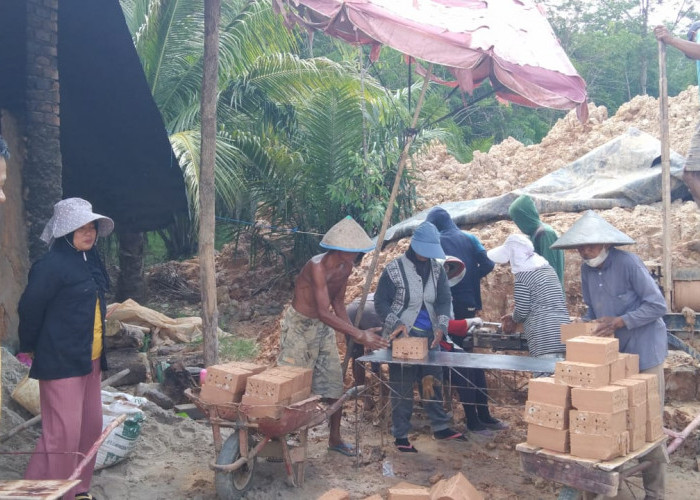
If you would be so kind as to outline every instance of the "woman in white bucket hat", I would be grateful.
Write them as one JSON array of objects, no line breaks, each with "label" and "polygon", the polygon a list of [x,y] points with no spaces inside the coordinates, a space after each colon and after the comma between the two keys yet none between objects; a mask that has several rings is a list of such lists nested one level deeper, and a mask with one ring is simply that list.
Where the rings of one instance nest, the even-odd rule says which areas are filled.
[{"label": "woman in white bucket hat", "polygon": [[[31,353],[33,360],[29,376],[39,380],[42,423],[42,434],[26,470],[25,479],[67,479],[76,468],[81,454],[85,456],[100,435],[102,428],[101,389],[101,371],[107,368],[104,347],[105,294],[109,286],[109,278],[95,247],[98,236],[106,236],[112,232],[114,224],[110,218],[93,212],[91,203],[79,198],[70,198],[54,204],[54,212],[42,234],[42,239],[49,244],[50,250],[31,267],[27,286],[18,305],[20,352]],[[80,476],[81,483],[62,497],[66,499],[92,500],[89,490],[95,463],[94,458]]]},{"label": "woman in white bucket hat", "polygon": [[545,258],[535,253],[533,243],[524,234],[511,234],[506,240],[504,244],[487,252],[488,257],[498,264],[509,264],[514,276],[514,299],[515,305],[513,313],[502,317],[503,327],[507,334],[513,331],[516,323],[523,323],[530,355],[534,357],[564,358],[565,348],[560,339],[560,324],[570,323],[570,319],[563,290],[557,274]]}]

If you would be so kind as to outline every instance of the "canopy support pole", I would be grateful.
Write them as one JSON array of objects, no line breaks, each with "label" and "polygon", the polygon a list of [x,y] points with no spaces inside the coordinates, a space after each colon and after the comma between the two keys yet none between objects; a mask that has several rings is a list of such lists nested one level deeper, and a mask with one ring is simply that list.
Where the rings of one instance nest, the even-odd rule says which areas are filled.
[{"label": "canopy support pole", "polygon": [[662,263],[662,283],[668,311],[672,310],[672,281],[671,236],[672,228],[671,223],[670,164],[669,124],[668,111],[668,99],[666,65],[666,44],[659,40],[658,45],[659,56],[660,122],[662,174],[662,246],[663,250]]},{"label": "canopy support pole", "polygon": [[[408,154],[416,134],[412,132],[407,138],[399,160],[397,171],[391,193],[382,224],[377,240],[376,246],[368,272],[365,281],[361,298],[355,318],[355,327],[359,325],[363,314],[367,296],[369,292],[374,274],[378,263],[379,256],[390,221]],[[429,63],[417,105],[412,119],[411,130],[416,130],[420,111],[424,102],[425,95],[432,75],[433,64]],[[346,372],[349,359],[354,343],[352,339],[350,339],[347,346],[342,368],[342,373]]]}]

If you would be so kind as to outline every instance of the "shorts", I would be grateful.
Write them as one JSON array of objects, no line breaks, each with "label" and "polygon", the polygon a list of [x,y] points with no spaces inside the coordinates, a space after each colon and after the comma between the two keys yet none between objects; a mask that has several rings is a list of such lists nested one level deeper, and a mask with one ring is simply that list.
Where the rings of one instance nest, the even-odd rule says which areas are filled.
[{"label": "shorts", "polygon": [[684,168],[685,171],[694,172],[700,171],[700,121],[698,121],[695,131],[691,139]]},{"label": "shorts", "polygon": [[278,358],[278,365],[287,365],[313,369],[311,392],[325,398],[339,399],[343,394],[344,390],[341,363],[337,347],[335,331],[319,319],[309,318],[299,313],[293,307],[288,306],[281,321],[280,344],[280,352]]}]

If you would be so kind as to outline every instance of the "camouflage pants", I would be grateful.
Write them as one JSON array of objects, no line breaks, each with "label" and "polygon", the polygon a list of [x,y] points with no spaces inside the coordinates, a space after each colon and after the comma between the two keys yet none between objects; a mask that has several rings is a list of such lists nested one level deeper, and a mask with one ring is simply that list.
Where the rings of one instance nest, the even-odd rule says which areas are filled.
[{"label": "camouflage pants", "polygon": [[289,365],[313,369],[312,392],[325,398],[338,399],[344,391],[340,357],[338,353],[335,333],[333,329],[318,319],[309,318],[296,311],[293,307],[289,306],[286,310],[281,322],[280,343],[280,352],[278,358],[278,365]]}]

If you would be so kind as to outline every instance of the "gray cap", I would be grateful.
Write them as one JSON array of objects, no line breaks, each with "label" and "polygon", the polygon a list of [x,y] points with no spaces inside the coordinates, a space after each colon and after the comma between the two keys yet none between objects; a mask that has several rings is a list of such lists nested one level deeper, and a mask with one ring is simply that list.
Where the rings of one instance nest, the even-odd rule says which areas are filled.
[{"label": "gray cap", "polygon": [[555,249],[570,249],[579,247],[583,245],[596,244],[623,245],[634,244],[634,240],[613,226],[592,210],[587,210],[572,226],[572,227],[553,243],[550,248]]},{"label": "gray cap", "polygon": [[328,249],[353,253],[358,252],[365,253],[375,249],[375,245],[362,227],[350,216],[347,216],[337,223],[328,230],[320,243],[321,247]]}]

